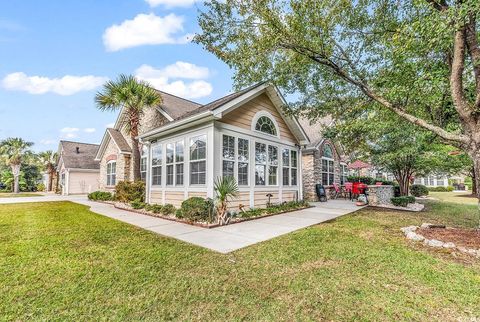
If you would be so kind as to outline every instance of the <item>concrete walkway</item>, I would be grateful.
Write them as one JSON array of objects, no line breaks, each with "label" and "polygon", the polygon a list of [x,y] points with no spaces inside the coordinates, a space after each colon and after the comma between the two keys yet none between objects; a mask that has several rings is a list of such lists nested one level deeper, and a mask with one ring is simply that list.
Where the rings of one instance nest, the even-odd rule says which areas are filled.
[{"label": "concrete walkway", "polygon": [[32,202],[59,201],[70,201],[89,206],[91,211],[114,219],[119,220],[162,235],[174,238],[221,253],[227,253],[264,241],[313,225],[318,224],[361,209],[352,202],[343,200],[334,200],[323,203],[314,203],[315,207],[278,215],[263,218],[210,229],[203,228],[117,209],[111,205],[89,201],[85,196],[46,196],[42,197],[36,197],[4,198],[0,199],[0,204]]}]

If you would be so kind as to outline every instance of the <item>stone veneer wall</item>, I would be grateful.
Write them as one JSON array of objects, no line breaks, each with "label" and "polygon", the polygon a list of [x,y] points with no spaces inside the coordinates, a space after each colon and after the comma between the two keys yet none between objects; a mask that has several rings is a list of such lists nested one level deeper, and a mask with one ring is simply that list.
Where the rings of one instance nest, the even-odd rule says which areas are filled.
[{"label": "stone veneer wall", "polygon": [[304,199],[310,201],[318,201],[315,190],[315,185],[322,182],[322,156],[323,144],[329,144],[333,148],[334,156],[334,182],[340,185],[340,163],[341,159],[335,145],[331,141],[326,140],[319,148],[312,151],[307,151],[303,152],[302,160],[303,178],[303,189]]},{"label": "stone veneer wall", "polygon": [[374,205],[380,205],[391,204],[391,200],[394,196],[394,187],[390,185],[383,185],[379,186],[369,185],[368,188],[368,196],[369,204]]},{"label": "stone veneer wall", "polygon": [[116,178],[117,182],[121,180],[124,180],[125,176],[125,158],[123,154],[118,153],[118,149],[115,143],[110,139],[104,154],[100,162],[100,173],[99,188],[102,190],[113,190],[113,187],[107,187],[107,162],[114,157],[116,158]]}]

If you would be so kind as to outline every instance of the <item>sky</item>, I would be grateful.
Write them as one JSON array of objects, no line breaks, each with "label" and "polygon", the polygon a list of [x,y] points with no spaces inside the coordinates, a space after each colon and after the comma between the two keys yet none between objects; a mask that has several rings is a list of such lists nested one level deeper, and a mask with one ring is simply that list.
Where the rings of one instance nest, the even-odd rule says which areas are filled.
[{"label": "sky", "polygon": [[232,91],[232,71],[222,62],[196,44],[189,42],[193,34],[200,31],[196,18],[203,6],[196,0],[84,0],[80,1],[38,0],[11,1],[0,0],[0,140],[10,137],[20,137],[34,143],[34,151],[56,150],[61,139],[91,143],[100,143],[106,127],[112,126],[118,113],[99,111],[95,106],[94,97],[106,80],[114,79],[121,73],[133,75],[149,82],[158,89],[201,103],[207,103]]}]

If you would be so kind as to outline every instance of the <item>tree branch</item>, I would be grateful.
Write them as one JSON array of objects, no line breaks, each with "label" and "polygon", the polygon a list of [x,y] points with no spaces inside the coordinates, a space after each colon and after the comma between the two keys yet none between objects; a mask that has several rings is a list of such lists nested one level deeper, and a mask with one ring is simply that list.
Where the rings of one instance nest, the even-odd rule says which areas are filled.
[{"label": "tree branch", "polygon": [[468,24],[467,24],[465,32],[467,36],[465,36],[468,52],[472,62],[474,75],[476,84],[476,90],[475,109],[480,109],[480,49],[478,43],[477,36],[476,23],[476,19],[472,16],[471,16]]},{"label": "tree branch", "polygon": [[361,90],[364,94],[404,119],[416,125],[431,131],[436,134],[448,143],[461,147],[469,143],[468,137],[464,135],[451,133],[437,126],[431,124],[422,119],[410,114],[406,112],[399,106],[390,102],[382,96],[374,92],[365,81],[355,79],[335,63],[323,55],[310,49],[289,44],[280,44],[283,48],[295,51],[299,54],[303,55],[320,64],[330,68],[335,74],[356,87]]}]

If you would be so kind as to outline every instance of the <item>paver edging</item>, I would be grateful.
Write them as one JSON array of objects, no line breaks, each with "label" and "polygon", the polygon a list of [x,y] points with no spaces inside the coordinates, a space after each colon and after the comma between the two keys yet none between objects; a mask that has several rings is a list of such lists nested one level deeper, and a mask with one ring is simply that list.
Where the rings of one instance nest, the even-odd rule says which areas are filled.
[{"label": "paver edging", "polygon": [[246,218],[241,218],[237,220],[230,222],[226,225],[214,224],[207,224],[195,222],[184,220],[174,217],[167,216],[159,214],[155,214],[150,212],[148,212],[142,209],[134,209],[127,207],[122,207],[117,204],[113,203],[105,202],[101,202],[111,204],[117,209],[123,210],[153,217],[172,221],[186,224],[203,228],[214,228],[231,225],[243,222],[264,218],[282,214],[293,212],[297,211],[316,207],[311,205],[303,208],[289,210],[281,212],[270,214],[266,214],[261,216]]}]

